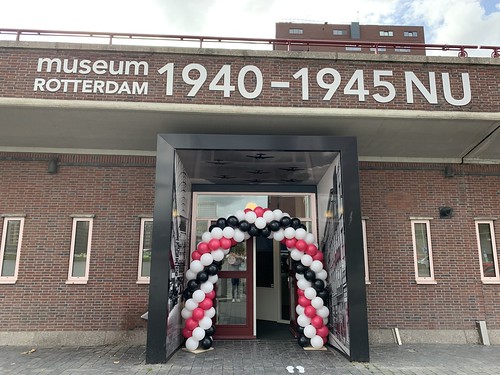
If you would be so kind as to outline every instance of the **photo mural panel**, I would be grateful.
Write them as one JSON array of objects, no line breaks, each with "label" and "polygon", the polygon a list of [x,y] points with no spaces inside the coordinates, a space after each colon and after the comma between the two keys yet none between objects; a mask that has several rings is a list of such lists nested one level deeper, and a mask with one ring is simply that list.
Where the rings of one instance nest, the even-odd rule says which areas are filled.
[{"label": "photo mural panel", "polygon": [[181,309],[180,305],[184,282],[184,276],[186,269],[186,259],[189,255],[191,210],[191,184],[184,167],[177,153],[175,159],[173,188],[172,199],[172,228],[171,241],[170,264],[167,329],[166,344],[166,348],[167,358],[175,352],[183,342]]}]

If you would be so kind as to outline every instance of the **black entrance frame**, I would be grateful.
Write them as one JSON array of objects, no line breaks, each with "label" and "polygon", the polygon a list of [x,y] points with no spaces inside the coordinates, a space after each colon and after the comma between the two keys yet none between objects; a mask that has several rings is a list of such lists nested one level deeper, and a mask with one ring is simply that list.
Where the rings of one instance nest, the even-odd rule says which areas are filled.
[{"label": "black entrance frame", "polygon": [[369,354],[367,311],[361,217],[357,144],[356,137],[268,135],[190,134],[158,134],[157,144],[155,196],[149,300],[146,357],[146,363],[166,363],[167,310],[168,302],[172,216],[164,213],[172,213],[172,199],[174,175],[175,154],[176,150],[225,150],[306,152],[311,151],[340,152],[342,177],[345,226],[346,273],[347,275],[350,347],[350,361],[369,362]]}]

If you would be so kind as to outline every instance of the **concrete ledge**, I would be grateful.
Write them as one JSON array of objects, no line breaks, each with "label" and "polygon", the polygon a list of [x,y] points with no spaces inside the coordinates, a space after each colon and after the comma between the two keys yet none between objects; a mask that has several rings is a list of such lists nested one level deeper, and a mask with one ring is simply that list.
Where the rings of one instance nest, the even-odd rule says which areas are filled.
[{"label": "concrete ledge", "polygon": [[0,346],[33,346],[44,347],[67,346],[94,346],[114,344],[145,345],[147,330],[136,330],[134,331],[49,331],[27,332],[0,332]]},{"label": "concrete ledge", "polygon": [[[406,344],[480,344],[480,340],[478,332],[475,330],[411,330],[399,329],[399,331],[403,345]],[[395,344],[394,338],[391,329],[385,329],[383,330],[369,330],[369,338],[370,344]],[[489,330],[490,339],[491,345],[500,344],[500,330]]]}]

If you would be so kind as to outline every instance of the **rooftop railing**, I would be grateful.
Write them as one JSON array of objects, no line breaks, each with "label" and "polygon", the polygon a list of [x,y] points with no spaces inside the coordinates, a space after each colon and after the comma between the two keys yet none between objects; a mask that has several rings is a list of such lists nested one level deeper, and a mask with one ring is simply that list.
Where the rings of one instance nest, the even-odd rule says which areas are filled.
[{"label": "rooftop railing", "polygon": [[267,46],[277,49],[284,49],[291,51],[297,48],[301,50],[307,50],[311,47],[343,47],[368,50],[375,54],[384,52],[388,49],[436,51],[456,51],[459,57],[467,57],[470,50],[491,50],[491,57],[500,58],[500,46],[485,46],[454,44],[420,44],[416,43],[355,41],[351,40],[341,41],[335,40],[291,39],[275,38],[277,39],[257,38],[225,37],[178,35],[127,33],[99,32],[69,31],[41,30],[31,29],[0,29],[0,40],[31,41],[72,41],[85,39],[86,42],[93,43],[115,45],[131,44],[146,45],[153,42],[163,42],[176,44],[183,43],[193,43],[196,47],[202,48],[214,43],[222,47],[223,44],[254,46],[259,46],[263,49]]}]

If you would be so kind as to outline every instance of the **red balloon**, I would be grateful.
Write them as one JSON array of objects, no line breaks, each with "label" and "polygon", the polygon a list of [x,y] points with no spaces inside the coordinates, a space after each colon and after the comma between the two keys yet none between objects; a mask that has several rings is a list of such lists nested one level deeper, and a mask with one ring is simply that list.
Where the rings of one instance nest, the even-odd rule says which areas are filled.
[{"label": "red balloon", "polygon": [[327,337],[329,332],[327,327],[324,325],[319,328],[317,328],[316,334],[323,338]]},{"label": "red balloon", "polygon": [[211,239],[208,244],[208,246],[210,249],[211,250],[216,250],[220,248],[220,241],[216,239]]},{"label": "red balloon", "polygon": [[294,238],[290,239],[285,239],[285,244],[287,248],[292,249],[290,248],[295,248],[296,246],[296,242],[298,241]]},{"label": "red balloon", "polygon": [[295,246],[298,250],[303,251],[308,247],[307,243],[303,240],[297,240]]},{"label": "red balloon", "polygon": [[195,250],[191,255],[192,259],[194,260],[198,260],[200,259],[202,254],[199,251]]},{"label": "red balloon", "polygon": [[304,290],[303,290],[299,288],[297,288],[297,294],[300,296],[304,296]]},{"label": "red balloon", "polygon": [[231,240],[224,237],[219,240],[220,244],[220,247],[224,249],[229,249],[232,245],[232,244]]},{"label": "red balloon", "polygon": [[214,299],[216,294],[215,291],[216,290],[212,290],[211,292],[206,294],[206,298],[210,298],[212,300]]},{"label": "red balloon", "polygon": [[323,337],[323,341],[325,345],[326,344],[328,340],[327,341],[327,337]]},{"label": "red balloon", "polygon": [[204,317],[205,313],[203,309],[198,307],[199,308],[195,308],[192,313],[192,318],[197,321],[201,320]]},{"label": "red balloon", "polygon": [[319,251],[313,256],[312,255],[314,261],[315,260],[323,261],[323,253]]},{"label": "red balloon", "polygon": [[311,300],[304,296],[300,296],[298,299],[298,304],[304,307],[309,306],[311,304]]},{"label": "red balloon", "polygon": [[264,212],[264,209],[262,207],[258,206],[256,207],[255,207],[253,211],[254,211],[257,217],[262,217]]},{"label": "red balloon", "polygon": [[206,297],[203,301],[198,304],[200,305],[198,305],[201,309],[206,310],[211,309],[209,308],[213,307],[213,302],[211,298]]},{"label": "red balloon", "polygon": [[[312,307],[314,306],[308,305],[310,306],[306,306],[304,310],[304,314],[309,317],[312,318],[315,316],[316,316],[316,308]],[[194,314],[194,311],[193,312]]]},{"label": "red balloon", "polygon": [[185,327],[186,328],[191,331],[198,327],[198,322],[191,317],[186,320]]},{"label": "red balloon", "polygon": [[210,250],[207,243],[205,242],[200,242],[197,247],[198,252],[200,252],[200,254],[208,253]]},{"label": "red balloon", "polygon": [[323,320],[323,318],[317,315],[311,318],[311,325],[313,325],[316,329],[320,328],[324,325]]},{"label": "red balloon", "polygon": [[264,212],[268,211],[272,211],[271,210],[270,208],[264,208]]},{"label": "red balloon", "polygon": [[312,257],[314,257],[318,251],[318,249],[315,245],[311,244],[310,244],[306,246],[305,252]]},{"label": "red balloon", "polygon": [[280,243],[285,244],[287,239],[285,238],[283,238],[280,242]]},{"label": "red balloon", "polygon": [[182,332],[183,335],[186,339],[192,336],[192,331],[186,328],[184,328]]},{"label": "red balloon", "polygon": [[245,208],[244,211],[246,213],[250,211],[253,211],[249,208]]},{"label": "red balloon", "polygon": [[231,242],[231,246],[234,246],[238,244],[238,242],[233,238],[230,239]]}]

